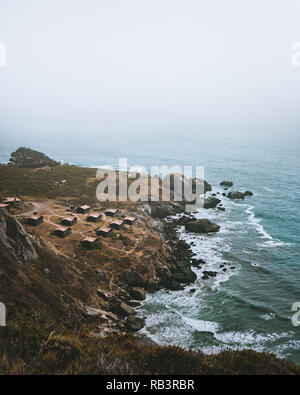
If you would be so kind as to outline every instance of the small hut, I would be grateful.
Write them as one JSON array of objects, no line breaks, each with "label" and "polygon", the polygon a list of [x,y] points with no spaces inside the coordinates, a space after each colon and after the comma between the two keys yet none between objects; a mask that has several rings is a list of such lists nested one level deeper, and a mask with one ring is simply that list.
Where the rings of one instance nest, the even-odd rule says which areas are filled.
[{"label": "small hut", "polygon": [[75,217],[69,216],[71,217],[66,217],[62,219],[60,223],[62,223],[60,224],[68,227],[72,226],[77,223],[77,217]]},{"label": "small hut", "polygon": [[37,226],[41,224],[42,222],[43,224],[43,216],[35,215],[33,216],[28,218],[27,220],[27,224],[31,226]]},{"label": "small hut", "polygon": [[54,234],[59,237],[63,238],[67,236],[71,233],[71,228],[69,227],[62,227],[58,228],[54,230]]},{"label": "small hut", "polygon": [[101,228],[96,231],[97,236],[105,237],[109,237],[112,233],[112,228]]},{"label": "small hut", "polygon": [[89,249],[97,248],[99,239],[97,238],[91,237],[87,237],[81,241],[80,244],[86,248]]},{"label": "small hut", "polygon": [[107,216],[111,216],[112,217],[116,215],[119,211],[118,209],[108,209],[105,211],[105,215]]},{"label": "small hut", "polygon": [[93,213],[91,214],[87,217],[87,221],[94,222],[96,223],[97,222],[101,221],[102,217],[102,214],[100,213]]},{"label": "small hut", "polygon": [[62,179],[64,180],[59,180],[57,183],[57,185],[64,185],[69,181],[66,179]]},{"label": "small hut", "polygon": [[5,203],[1,204],[3,203],[0,204],[0,209],[9,209],[10,205],[8,204],[3,204]]},{"label": "small hut", "polygon": [[86,213],[90,211],[90,206],[86,205],[85,205],[78,207],[76,211],[77,211],[77,213],[85,214]]},{"label": "small hut", "polygon": [[124,221],[120,220],[117,220],[112,222],[111,221],[110,226],[111,228],[119,230],[123,228],[124,226]]},{"label": "small hut", "polygon": [[7,204],[11,206],[15,206],[20,204],[21,202],[21,200],[19,198],[15,197],[9,197],[5,199],[4,199],[3,203],[6,204]]},{"label": "small hut", "polygon": [[133,217],[128,216],[124,218],[124,223],[128,225],[132,225],[136,222],[137,218],[132,216]]}]

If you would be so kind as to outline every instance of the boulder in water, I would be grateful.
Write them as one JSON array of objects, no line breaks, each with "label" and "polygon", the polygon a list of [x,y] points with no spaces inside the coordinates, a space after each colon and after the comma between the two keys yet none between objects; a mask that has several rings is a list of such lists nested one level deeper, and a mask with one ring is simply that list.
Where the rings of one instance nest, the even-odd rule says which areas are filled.
[{"label": "boulder in water", "polygon": [[231,181],[225,181],[227,180],[223,181],[219,184],[222,186],[228,187],[232,187],[233,186],[233,182]]},{"label": "boulder in water", "polygon": [[215,208],[221,201],[221,200],[215,197],[209,197],[209,198],[204,200],[204,208],[206,209]]},{"label": "boulder in water", "polygon": [[220,226],[214,223],[207,219],[198,219],[200,220],[193,221],[186,224],[186,226],[185,226],[188,231],[196,233],[205,233],[218,232],[220,228]]},{"label": "boulder in water", "polygon": [[229,192],[227,195],[228,198],[233,199],[243,199],[245,198],[245,194],[243,192],[235,191],[231,191],[233,192]]},{"label": "boulder in water", "polygon": [[210,278],[211,277],[215,277],[217,276],[217,272],[211,271],[204,271],[203,274],[202,279],[204,279],[205,280]]}]

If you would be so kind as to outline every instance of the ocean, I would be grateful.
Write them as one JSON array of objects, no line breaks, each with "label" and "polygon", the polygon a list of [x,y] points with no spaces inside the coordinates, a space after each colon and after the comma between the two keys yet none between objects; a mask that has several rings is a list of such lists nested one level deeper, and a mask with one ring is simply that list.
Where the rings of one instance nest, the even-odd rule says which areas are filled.
[{"label": "ocean", "polygon": [[[239,349],[250,348],[260,351],[270,352],[300,364],[300,326],[294,327],[291,321],[293,304],[300,301],[300,220],[299,215],[300,193],[300,136],[295,133],[248,132],[232,136],[221,133],[186,133],[143,135],[109,134],[55,135],[16,133],[0,133],[0,162],[8,162],[10,152],[23,145],[43,152],[55,159],[81,166],[96,167],[106,165],[117,166],[120,157],[126,157],[130,166],[136,165],[148,167],[156,165],[204,166],[206,179],[213,186],[213,192],[224,192],[219,183],[223,180],[233,180],[235,190],[251,190],[255,195],[244,200],[234,201],[221,198],[226,211],[202,210],[195,214],[198,218],[208,218],[222,227],[219,233],[205,236],[186,233],[183,227],[179,229],[180,237],[190,243],[198,258],[204,259],[207,264],[201,269],[193,268],[198,278],[195,283],[189,285],[182,291],[161,291],[148,295],[146,300],[139,309],[138,315],[146,317],[146,325],[142,332],[159,344],[169,344],[210,353],[228,349]],[[203,270],[218,271],[217,277],[207,280],[201,280]]]}]

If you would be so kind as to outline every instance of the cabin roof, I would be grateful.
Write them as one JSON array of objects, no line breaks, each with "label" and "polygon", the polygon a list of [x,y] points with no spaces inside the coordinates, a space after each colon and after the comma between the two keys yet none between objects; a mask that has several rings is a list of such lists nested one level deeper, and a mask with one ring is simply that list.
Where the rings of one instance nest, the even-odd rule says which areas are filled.
[{"label": "cabin roof", "polygon": [[123,223],[123,221],[121,220],[117,220],[112,222],[111,223],[111,224],[122,225]]},{"label": "cabin roof", "polygon": [[72,221],[77,217],[73,217],[69,216],[70,217],[65,217],[61,220],[64,221]]},{"label": "cabin roof", "polygon": [[86,210],[86,209],[90,209],[90,206],[86,205],[82,205],[81,207],[80,205],[80,208]]},{"label": "cabin roof", "polygon": [[101,217],[102,214],[100,213],[93,213],[88,216],[89,217],[97,218]]},{"label": "cabin roof", "polygon": [[1,202],[0,207],[1,208],[5,208],[9,207],[9,204],[7,204],[3,203],[3,205]]},{"label": "cabin roof", "polygon": [[105,210],[105,213],[110,212],[111,213],[115,213],[119,211],[118,209],[109,209]]},{"label": "cabin roof", "polygon": [[124,219],[124,220],[135,221],[137,218],[133,216],[126,216]]},{"label": "cabin roof", "polygon": [[21,201],[19,198],[15,197],[8,197],[4,199],[4,202],[16,202],[14,201],[19,202]]},{"label": "cabin roof", "polygon": [[65,232],[71,229],[72,228],[66,227],[58,227],[60,228],[56,228],[55,231]]},{"label": "cabin roof", "polygon": [[98,238],[92,237],[87,237],[81,241],[84,242],[93,243],[95,242],[99,239]]},{"label": "cabin roof", "polygon": [[112,231],[112,229],[110,228],[100,228],[96,231],[99,232],[101,232],[99,231],[107,233]]}]

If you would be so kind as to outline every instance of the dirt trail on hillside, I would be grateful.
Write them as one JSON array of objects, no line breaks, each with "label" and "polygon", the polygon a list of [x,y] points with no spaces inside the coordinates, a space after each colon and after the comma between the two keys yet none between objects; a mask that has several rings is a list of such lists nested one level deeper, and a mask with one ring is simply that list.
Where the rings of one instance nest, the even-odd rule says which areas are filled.
[{"label": "dirt trail on hillside", "polygon": [[48,212],[52,209],[50,205],[54,202],[49,200],[50,201],[40,202],[31,202],[34,208],[32,210],[16,215],[15,216],[15,217],[19,217],[26,216],[33,214],[36,211],[40,212],[38,213]]}]

